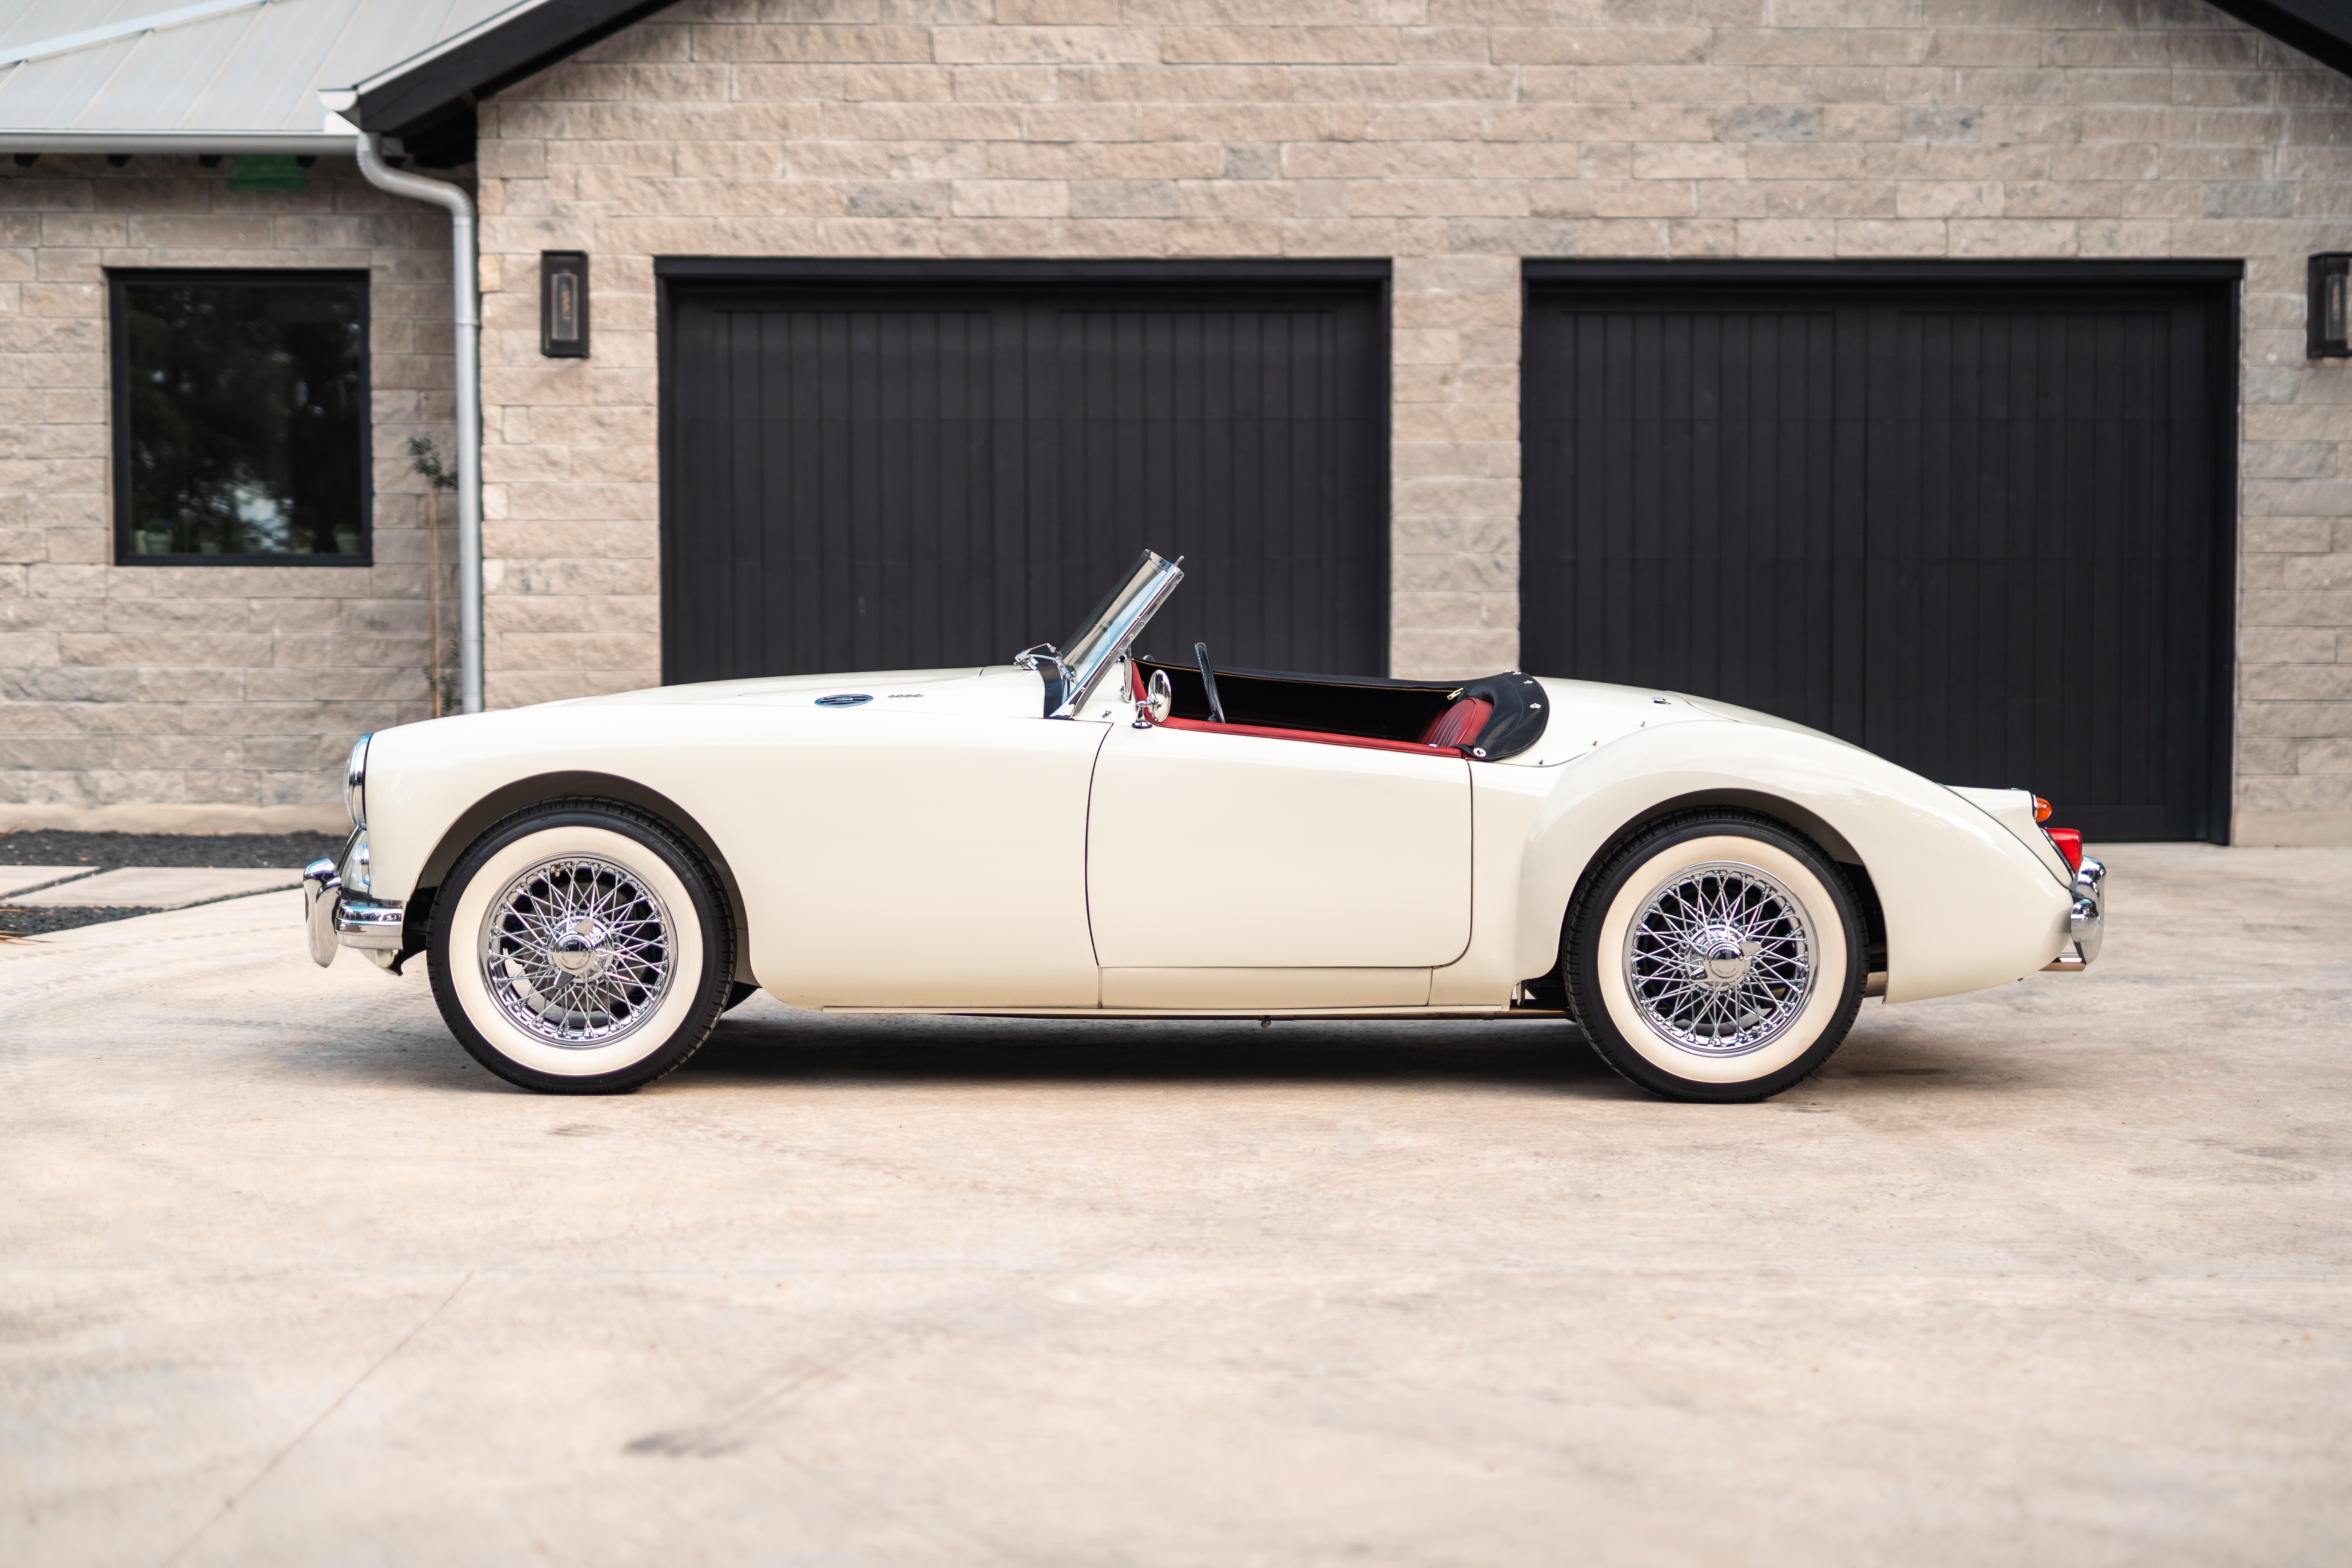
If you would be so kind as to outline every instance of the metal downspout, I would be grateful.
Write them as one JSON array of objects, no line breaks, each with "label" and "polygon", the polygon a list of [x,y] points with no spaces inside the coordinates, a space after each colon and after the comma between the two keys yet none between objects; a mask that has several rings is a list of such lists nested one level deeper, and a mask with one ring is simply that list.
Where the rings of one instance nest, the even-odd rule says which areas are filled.
[{"label": "metal downspout", "polygon": [[394,195],[442,206],[451,214],[456,362],[459,645],[463,711],[471,713],[484,710],[484,663],[480,363],[480,318],[475,205],[465,192],[454,184],[393,169],[383,159],[376,132],[361,132],[357,138],[357,165],[372,185]]}]

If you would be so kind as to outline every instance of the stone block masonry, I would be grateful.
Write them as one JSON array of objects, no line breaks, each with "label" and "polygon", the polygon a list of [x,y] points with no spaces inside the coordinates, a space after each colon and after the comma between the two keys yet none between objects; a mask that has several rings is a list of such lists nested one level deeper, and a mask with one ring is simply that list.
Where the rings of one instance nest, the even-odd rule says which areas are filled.
[{"label": "stone block masonry", "polygon": [[[0,830],[29,826],[195,831],[332,829],[344,825],[335,770],[354,734],[430,714],[423,484],[409,469],[406,438],[429,434],[446,453],[454,423],[446,218],[366,186],[348,160],[321,159],[305,193],[230,193],[228,163],[206,172],[193,158],[139,156],[119,170],[101,158],[46,155],[29,168],[0,162]],[[353,268],[370,272],[375,508],[372,568],[114,565],[107,271],[110,268]]]},{"label": "stone block masonry", "polygon": [[[2303,257],[2352,241],[2352,84],[2195,0],[2007,0],[1955,9],[1908,0],[688,0],[486,104],[482,121],[492,701],[516,702],[643,684],[656,676],[655,256],[689,254],[896,257],[1377,257],[1394,262],[1392,658],[1397,674],[1450,678],[1516,661],[1522,257],[2231,257],[2247,262],[2237,820],[2243,841],[2352,840],[2351,366],[2303,360]],[[557,364],[536,354],[536,254],[584,247],[597,258],[597,357]]]},{"label": "stone block masonry", "polygon": [[[629,688],[659,679],[655,257],[1379,258],[1393,264],[1391,650],[1396,673],[1450,677],[1516,663],[1522,258],[2242,258],[2244,263],[2234,820],[2243,842],[2352,842],[2352,366],[2303,359],[2303,258],[2352,246],[2352,84],[2196,0],[1991,0],[1961,7],[1899,0],[685,0],[482,105],[489,695],[495,706]],[[234,195],[187,160],[45,159],[0,174],[0,823],[331,825],[333,762],[352,732],[425,712],[422,498],[401,454],[408,434],[448,429],[445,220],[373,192],[330,159],[303,195]],[[375,281],[376,566],[366,571],[112,567],[103,268],[111,265],[368,266]],[[595,357],[550,362],[537,353],[538,252],[583,248],[595,258]]]}]

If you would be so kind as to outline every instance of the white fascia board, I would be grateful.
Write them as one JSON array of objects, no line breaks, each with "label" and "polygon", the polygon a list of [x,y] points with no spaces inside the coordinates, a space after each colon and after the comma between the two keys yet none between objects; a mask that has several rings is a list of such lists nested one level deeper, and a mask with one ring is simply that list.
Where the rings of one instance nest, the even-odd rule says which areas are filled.
[{"label": "white fascia board", "polygon": [[0,153],[46,153],[61,154],[267,155],[354,155],[353,135],[299,132],[120,132],[26,130],[0,130]]},{"label": "white fascia board", "polygon": [[357,97],[380,82],[400,76],[509,23],[519,15],[539,7],[548,0],[521,0],[519,4],[507,7],[461,32],[442,40],[411,57],[380,69],[352,86],[352,102],[356,104]]}]

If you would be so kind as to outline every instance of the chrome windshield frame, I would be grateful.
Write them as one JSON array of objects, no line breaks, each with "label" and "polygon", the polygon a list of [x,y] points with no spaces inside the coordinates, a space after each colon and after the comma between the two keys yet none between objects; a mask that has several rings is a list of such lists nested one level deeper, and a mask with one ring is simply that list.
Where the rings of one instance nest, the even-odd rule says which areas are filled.
[{"label": "chrome windshield frame", "polygon": [[1180,562],[1170,562],[1147,548],[1123,582],[1104,599],[1089,620],[1081,626],[1057,658],[1063,679],[1046,682],[1046,718],[1074,719],[1103,676],[1127,651],[1184,577]]}]

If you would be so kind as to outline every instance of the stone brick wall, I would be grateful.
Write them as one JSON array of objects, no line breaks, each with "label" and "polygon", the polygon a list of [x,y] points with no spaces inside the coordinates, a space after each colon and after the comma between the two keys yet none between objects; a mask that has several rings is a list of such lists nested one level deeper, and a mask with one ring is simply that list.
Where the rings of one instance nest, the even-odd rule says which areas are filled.
[{"label": "stone brick wall", "polygon": [[[423,487],[408,467],[406,438],[423,432],[449,452],[452,423],[447,218],[367,187],[348,160],[320,160],[307,193],[229,193],[230,163],[205,172],[191,158],[138,156],[118,170],[102,158],[45,156],[29,168],[0,162],[0,830],[26,826],[216,830],[342,826],[335,768],[356,733],[429,714]],[[106,268],[364,268],[370,270],[376,502],[373,568],[113,566]]]},{"label": "stone brick wall", "polygon": [[[654,256],[689,254],[1024,257],[1365,256],[1394,258],[1394,669],[1445,677],[1515,661],[1520,257],[2242,257],[2248,261],[2238,819],[2244,840],[2352,840],[2352,366],[2303,360],[2303,256],[2352,246],[2352,85],[2195,0],[1663,0],[1633,6],[1610,0],[689,0],[502,96],[483,116],[492,701],[521,701],[649,682],[657,672]],[[551,363],[536,353],[536,252],[575,247],[596,257],[595,359]]]},{"label": "stone brick wall", "polygon": [[[1349,256],[1394,261],[1394,668],[1425,676],[1487,670],[1516,660],[1520,257],[2235,257],[2246,259],[2237,824],[2243,841],[2352,841],[2352,365],[2303,360],[2303,256],[2352,246],[2352,85],[2194,0],[688,0],[482,107],[490,696],[495,706],[635,686],[658,679],[654,257],[688,254],[1055,257]],[[331,764],[352,731],[425,711],[422,532],[401,444],[415,426],[446,437],[443,220],[321,166],[308,196],[232,195],[184,162],[52,159],[0,173],[0,395],[14,411],[0,463],[0,821],[332,821]],[[373,571],[113,569],[110,562],[102,265],[369,265],[374,272],[379,516]],[[537,252],[575,247],[595,256],[595,357],[565,363],[537,354]]]}]

